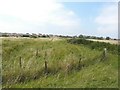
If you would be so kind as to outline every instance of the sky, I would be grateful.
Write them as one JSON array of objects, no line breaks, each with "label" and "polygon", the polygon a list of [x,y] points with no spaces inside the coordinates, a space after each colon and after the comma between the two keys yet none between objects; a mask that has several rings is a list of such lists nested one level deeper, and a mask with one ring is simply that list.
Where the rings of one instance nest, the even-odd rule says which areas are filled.
[{"label": "sky", "polygon": [[83,35],[98,36],[108,37],[107,36],[114,38],[118,38],[118,4],[116,0],[116,2],[110,1],[109,2],[104,0],[104,2],[99,0],[97,3],[95,0],[89,1],[84,1],[84,2],[81,0],[76,1],[70,0],[65,1],[61,0],[62,1],[54,0],[0,0],[0,32],[20,33],[36,33],[49,34],[62,35],[66,35],[73,36],[83,34]]}]

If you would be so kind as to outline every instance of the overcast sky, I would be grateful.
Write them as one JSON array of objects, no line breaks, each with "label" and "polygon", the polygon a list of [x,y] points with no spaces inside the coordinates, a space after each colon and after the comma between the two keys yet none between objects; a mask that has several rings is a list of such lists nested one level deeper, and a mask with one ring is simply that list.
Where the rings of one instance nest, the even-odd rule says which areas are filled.
[{"label": "overcast sky", "polygon": [[66,2],[62,0],[61,1],[55,0],[0,0],[0,32],[7,32],[26,33],[40,33],[44,34],[73,35],[77,35],[82,34],[86,35],[105,36],[103,37],[109,36],[115,38],[119,37],[118,36],[118,3],[116,2],[109,2],[106,0],[106,2],[96,2],[93,0],[95,2],[80,2],[79,0],[75,2],[72,0],[71,1],[73,2],[71,2],[67,0]]}]

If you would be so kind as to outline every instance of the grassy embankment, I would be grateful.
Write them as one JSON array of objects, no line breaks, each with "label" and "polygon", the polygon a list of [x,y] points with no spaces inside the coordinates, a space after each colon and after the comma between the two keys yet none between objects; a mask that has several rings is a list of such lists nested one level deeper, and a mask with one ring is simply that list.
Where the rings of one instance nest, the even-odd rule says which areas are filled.
[{"label": "grassy embankment", "polygon": [[[118,55],[115,53],[111,53],[108,49],[107,58],[104,59],[102,54],[104,50],[100,50],[96,48],[92,49],[82,44],[74,44],[68,43],[66,39],[57,40],[45,39],[47,40],[39,39],[4,39],[3,37],[3,42],[2,46],[3,52],[2,64],[3,72],[3,88],[9,88],[13,87],[20,88],[41,88],[39,87],[46,88],[58,88],[62,87],[65,88],[87,88],[85,87],[94,88],[113,88],[118,87]],[[46,60],[47,62],[47,73],[45,73],[45,66],[44,64]],[[20,63],[20,59],[21,57],[21,61]]]}]

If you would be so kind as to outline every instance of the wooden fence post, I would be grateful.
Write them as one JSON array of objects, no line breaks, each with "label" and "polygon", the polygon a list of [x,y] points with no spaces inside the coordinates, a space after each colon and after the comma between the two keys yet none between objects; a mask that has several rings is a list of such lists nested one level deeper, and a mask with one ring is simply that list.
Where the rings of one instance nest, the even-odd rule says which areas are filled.
[{"label": "wooden fence post", "polygon": [[103,60],[107,59],[107,49],[105,47],[104,49],[102,57],[102,61]]},{"label": "wooden fence post", "polygon": [[67,63],[66,68],[66,74],[69,74],[70,70],[70,65],[71,64]]},{"label": "wooden fence post", "polygon": [[20,55],[19,62],[20,68],[22,68],[22,57]]},{"label": "wooden fence post", "polygon": [[47,61],[45,59],[45,74],[49,73],[48,72],[47,65]]},{"label": "wooden fence post", "polygon": [[44,63],[45,67],[45,71],[44,71],[46,75],[48,73],[48,69],[46,57],[47,57],[47,54],[45,50],[45,57],[44,55],[45,65]]},{"label": "wooden fence post", "polygon": [[81,56],[78,63],[78,69],[82,68],[81,67]]},{"label": "wooden fence post", "polygon": [[38,48],[36,51],[36,56],[38,56]]}]

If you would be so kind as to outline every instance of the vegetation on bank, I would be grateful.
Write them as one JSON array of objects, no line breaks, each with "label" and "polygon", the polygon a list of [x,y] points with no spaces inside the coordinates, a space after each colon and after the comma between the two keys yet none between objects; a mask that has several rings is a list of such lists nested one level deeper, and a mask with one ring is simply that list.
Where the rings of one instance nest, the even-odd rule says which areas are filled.
[{"label": "vegetation on bank", "polygon": [[[118,87],[118,56],[115,52],[114,55],[111,51],[113,50],[106,49],[108,50],[107,54],[107,58],[103,58],[103,49],[104,43],[103,46],[100,43],[97,45],[101,45],[101,50],[100,48],[99,50],[100,46],[97,48],[95,45],[95,49],[91,49],[91,40],[90,42],[86,41],[80,41],[80,44],[78,41],[74,40],[70,40],[62,39],[57,41],[51,40],[46,40],[36,39],[38,38],[32,39],[33,38],[28,39],[24,38],[26,39],[16,39],[12,40],[8,39],[3,39],[2,47],[3,55],[2,65],[3,69],[2,73],[3,75],[3,88],[15,88],[13,87],[20,88],[41,88],[39,87],[46,88],[76,88],[114,88]],[[47,69],[45,69],[45,62],[47,62]]]},{"label": "vegetation on bank", "polygon": [[81,44],[86,46],[93,50],[96,49],[101,51],[102,50],[105,48],[108,49],[109,52],[115,54],[119,54],[120,56],[120,45],[117,45],[103,42],[98,42],[97,40],[97,42],[84,39],[78,38],[72,38],[74,39],[69,39],[68,42],[72,44],[77,44],[81,45]]}]

